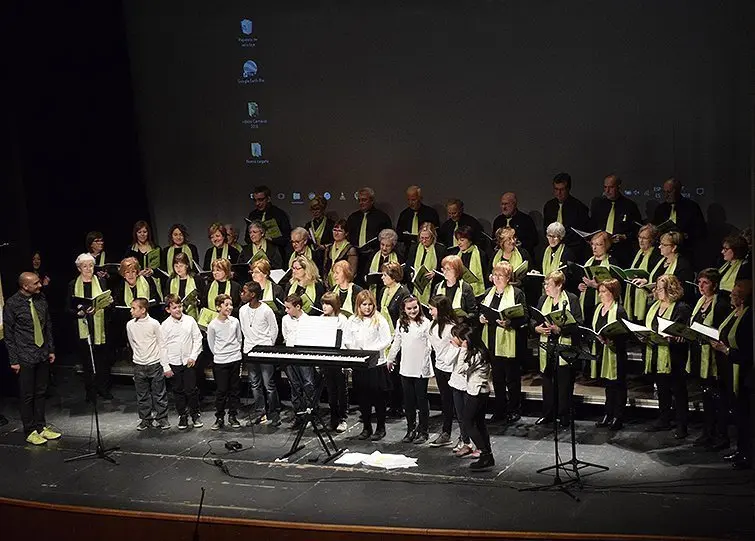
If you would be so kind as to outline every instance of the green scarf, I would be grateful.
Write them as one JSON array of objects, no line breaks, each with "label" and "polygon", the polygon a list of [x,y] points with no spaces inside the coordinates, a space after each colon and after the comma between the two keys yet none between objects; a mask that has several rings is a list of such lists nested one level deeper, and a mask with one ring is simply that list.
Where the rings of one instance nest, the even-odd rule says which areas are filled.
[{"label": "green scarf", "polygon": [[[100,345],[106,343],[104,310],[100,310],[95,312],[93,316],[94,326],[94,345]],[[78,319],[78,331],[80,339],[86,339],[89,335],[89,328],[86,317]],[[84,282],[80,275],[76,280],[74,286],[74,296],[84,298]],[[102,292],[99,282],[96,276],[92,278],[92,298],[98,297]]]},{"label": "green scarf", "polygon": [[380,313],[387,320],[390,330],[392,336],[395,332],[395,326],[387,308],[399,289],[400,285],[401,284],[397,283],[392,286],[383,288],[380,301]]},{"label": "green scarf", "polygon": [[106,261],[106,257],[104,249],[97,257],[93,256],[95,260],[95,266],[101,266],[105,265]]},{"label": "green scarf", "polygon": [[[451,299],[452,305],[452,309],[456,310],[458,309],[462,309],[461,301],[462,299],[462,292],[463,280],[459,280],[457,283],[457,287],[453,299]],[[444,280],[438,284],[438,286],[436,289],[436,294],[446,296],[446,281]]]},{"label": "green scarf", "polygon": [[[180,284],[180,278],[176,275],[169,281],[169,293],[176,295],[178,295]],[[196,290],[196,286],[193,276],[188,275],[186,279],[186,287],[184,296],[188,296],[192,291]],[[188,306],[186,312],[196,320],[198,317],[198,311],[197,304],[195,303]]]},{"label": "green scarf", "polygon": [[[150,299],[150,288],[146,278],[142,276],[138,276],[136,281],[137,297],[143,298],[149,300],[158,300],[156,299]],[[130,306],[130,305],[134,299],[133,293],[130,285],[126,282],[124,285],[124,302],[126,306]]]},{"label": "green scarf", "polygon": [[[369,273],[380,272],[380,263],[382,256],[381,252],[379,250],[373,257],[370,264]],[[388,257],[388,262],[398,262],[397,256],[395,252],[391,252]],[[378,287],[377,286],[373,284],[369,288],[374,295]]]},{"label": "green scarf", "polygon": [[[734,349],[738,349],[736,334],[740,323],[745,314],[746,314],[751,307],[746,307],[740,316],[735,316],[737,311],[733,311],[726,319],[719,328],[720,330],[724,329],[733,316],[736,318],[727,335],[727,341],[730,348]],[[731,363],[732,371],[732,385],[735,395],[739,395],[740,385],[740,365],[736,363]]]},{"label": "green scarf", "polygon": [[213,246],[213,256],[212,261],[218,260],[221,259],[228,259],[228,244],[224,242],[222,249],[221,254],[222,255],[218,256],[217,247]]},{"label": "green scarf", "polygon": [[[556,310],[559,311],[565,302],[567,311],[571,311],[570,301],[566,292],[562,291],[556,305]],[[540,369],[541,373],[545,372],[547,365],[547,353],[543,348],[539,348],[539,353]],[[541,311],[544,315],[550,314],[553,310],[553,299],[549,296],[547,296],[542,308]],[[564,345],[569,345],[573,342],[570,337],[566,337],[562,334],[559,335],[558,343]],[[565,366],[569,364],[559,355],[559,366]],[[544,343],[548,341],[548,335],[540,335],[540,342]]]},{"label": "green scarf", "polygon": [[[594,304],[598,304],[599,300],[598,292],[598,288],[593,289],[593,288],[588,287],[585,291],[581,292],[579,300],[583,315],[585,312],[584,304],[588,294],[593,294]],[[606,267],[610,267],[609,259],[607,255],[605,258],[599,261],[599,266]],[[596,260],[595,260],[594,256],[589,258],[585,264],[585,267],[593,266]]]},{"label": "green scarf", "polygon": [[[717,377],[717,364],[710,364],[712,348],[709,342],[700,344],[700,378],[704,379]],[[707,314],[702,323],[712,328],[714,313],[718,297],[714,296]],[[701,297],[697,302],[693,310],[690,322],[694,320],[695,315],[699,312],[705,302],[705,297]],[[691,373],[691,346],[690,348],[687,359],[686,370],[687,373]]]},{"label": "green scarf", "polygon": [[719,289],[730,293],[732,290],[734,285],[740,268],[743,262],[744,261],[738,259],[726,263],[720,267],[719,271],[721,275]]},{"label": "green scarf", "polygon": [[[353,314],[355,313],[355,308],[353,304],[352,294],[353,292],[353,283],[349,283],[347,290],[346,297],[345,297],[340,310],[344,310]],[[337,285],[332,289],[332,293],[340,297],[341,288]]]},{"label": "green scarf", "polygon": [[[302,298],[302,307],[303,311],[309,314],[316,299],[316,293],[315,282],[313,282],[305,287],[305,294],[301,296]],[[289,288],[288,295],[297,294],[297,289],[299,286],[298,280],[292,279]]]},{"label": "green scarf", "polygon": [[222,293],[225,294],[227,293],[230,294],[230,289],[228,280],[222,282],[224,291],[220,292],[220,284],[217,280],[213,280],[207,294],[207,307],[213,311],[217,311],[215,304],[215,300],[218,295]]},{"label": "green scarf", "polygon": [[252,256],[256,255],[257,253],[261,251],[266,259],[268,259],[267,254],[267,243],[266,239],[263,238],[260,244],[259,248],[253,244],[251,245],[252,247]]},{"label": "green scarf", "polygon": [[[618,377],[617,355],[614,349],[609,346],[604,344],[602,350],[600,378],[616,381]],[[617,319],[617,314],[618,302],[614,301],[607,315],[607,324],[614,323]],[[598,331],[597,324],[598,318],[602,311],[603,305],[601,302],[596,308],[592,323],[593,330]],[[591,361],[591,376],[593,379],[597,377],[597,358]],[[597,346],[594,341],[592,348],[593,355],[597,355]]]},{"label": "green scarf", "polygon": [[[648,374],[652,373],[652,361],[654,349],[657,355],[656,364],[656,374],[671,374],[671,364],[670,349],[668,344],[661,344],[657,345],[649,343],[646,345],[645,358],[645,373]],[[657,315],[669,319],[675,306],[675,302],[670,304],[662,314],[659,313],[660,301],[656,301],[647,312],[645,322],[645,327],[652,328],[652,323]]]},{"label": "green scarf", "polygon": [[[167,249],[166,258],[166,270],[169,274],[173,272],[173,263],[175,251],[177,247],[172,245]],[[190,267],[193,262],[193,258],[192,253],[188,245],[184,244],[180,246],[180,251],[187,255],[189,259]]]},{"label": "green scarf", "polygon": [[329,251],[331,266],[327,276],[327,282],[329,287],[335,286],[332,268],[335,263],[341,259],[351,246],[347,241],[343,241],[342,247],[341,245],[340,249],[335,241],[330,245]]},{"label": "green scarf", "polygon": [[[513,271],[524,262],[523,258],[517,247],[515,247],[511,254],[511,256],[508,261],[511,265]],[[499,249],[493,257],[492,266],[491,268],[494,268],[496,264],[502,261],[506,261],[504,258],[504,253],[502,249]]]},{"label": "green scarf", "polygon": [[[631,284],[627,284],[626,294],[623,300],[623,303],[629,320],[640,320],[644,319],[647,308],[648,294],[646,290],[637,287]],[[631,265],[631,268],[639,268],[648,271],[650,258],[655,248],[651,246],[648,251],[644,253],[640,249],[637,253]]]},{"label": "green scarf", "polygon": [[[305,246],[305,251],[302,255],[308,259],[311,260],[313,259],[313,254],[311,249],[309,245]],[[292,265],[295,258],[299,256],[300,255],[295,253],[292,253],[289,259],[288,266],[290,269]]]},{"label": "green scarf", "polygon": [[543,256],[542,270],[543,275],[547,277],[549,273],[558,269],[561,265],[561,259],[564,249],[564,245],[562,242],[556,250],[555,257],[552,257],[553,250],[549,245],[546,249]]},{"label": "green scarf", "polygon": [[[314,242],[320,245],[324,233],[327,220],[325,217],[323,217],[319,226],[315,229],[311,229],[314,238]],[[312,224],[315,223],[313,219]]]},{"label": "green scarf", "polygon": [[[494,355],[499,357],[516,358],[516,330],[509,328],[503,328],[495,322],[489,322],[482,327],[482,340],[486,347],[489,343],[489,338],[488,333],[491,326],[495,327],[495,336]],[[498,312],[515,304],[513,285],[507,285],[503,292],[502,298],[498,307]],[[491,287],[482,302],[484,306],[490,307],[493,298],[496,292],[496,287]]]},{"label": "green scarf", "polygon": [[[655,283],[660,275],[673,275],[676,268],[677,263],[678,259],[678,254],[672,263],[664,270],[663,265],[667,258],[662,257],[656,265],[650,274],[650,282]],[[656,274],[660,271],[664,271],[660,274]]]},{"label": "green scarf", "polygon": [[[418,269],[423,265],[430,271],[434,271],[437,266],[437,257],[434,243],[429,249],[419,242],[414,261],[414,268]],[[432,287],[432,281],[430,281],[423,291],[414,291],[421,303],[427,304],[428,300],[429,300]]]},{"label": "green scarf", "polygon": [[465,251],[459,253],[460,258],[464,254],[471,254],[468,268],[473,274],[479,278],[479,281],[469,285],[472,287],[473,293],[477,296],[481,295],[485,290],[483,272],[479,250],[476,245],[473,245]]}]

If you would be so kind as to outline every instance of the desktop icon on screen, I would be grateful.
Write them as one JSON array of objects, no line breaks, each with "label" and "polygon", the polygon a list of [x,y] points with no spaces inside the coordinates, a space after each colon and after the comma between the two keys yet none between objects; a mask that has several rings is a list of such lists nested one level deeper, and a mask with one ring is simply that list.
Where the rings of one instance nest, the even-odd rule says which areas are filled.
[{"label": "desktop icon on screen", "polygon": [[246,35],[250,35],[252,34],[253,24],[252,26],[252,21],[248,19],[245,19],[241,20],[241,32]]},{"label": "desktop icon on screen", "polygon": [[254,118],[258,116],[259,114],[259,106],[257,102],[248,102],[247,107],[248,105],[248,116]]},{"label": "desktop icon on screen", "polygon": [[256,142],[252,143],[251,144],[251,153],[253,157],[261,157],[262,155],[262,147],[260,143]]},{"label": "desktop icon on screen", "polygon": [[258,69],[257,63],[252,60],[247,60],[243,65],[243,77],[246,78],[254,77],[257,73]]}]

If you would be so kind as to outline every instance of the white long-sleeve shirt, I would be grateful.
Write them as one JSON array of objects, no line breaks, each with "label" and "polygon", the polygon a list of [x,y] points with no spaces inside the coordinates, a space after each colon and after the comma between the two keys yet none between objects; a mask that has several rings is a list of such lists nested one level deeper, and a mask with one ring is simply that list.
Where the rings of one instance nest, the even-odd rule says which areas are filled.
[{"label": "white long-sleeve shirt", "polygon": [[167,363],[174,366],[186,365],[189,359],[196,361],[202,351],[202,336],[196,321],[189,314],[183,314],[180,320],[171,316],[161,323],[161,329],[163,341],[161,356],[163,364]]},{"label": "white long-sleeve shirt", "polygon": [[397,327],[387,360],[393,362],[401,351],[401,360],[399,371],[401,376],[417,378],[431,378],[434,374],[431,359],[431,348],[428,333],[431,322],[425,319],[420,323],[411,320],[405,332],[401,325]]},{"label": "white long-sleeve shirt", "polygon": [[455,358],[454,366],[449,379],[449,386],[455,389],[463,392],[467,392],[467,387],[466,366],[460,358],[462,354],[466,354],[466,350],[452,344],[448,353],[449,356],[454,356]]},{"label": "white long-sleeve shirt", "polygon": [[132,361],[136,364],[144,366],[156,363],[160,363],[164,372],[170,371],[170,367],[168,363],[162,359],[161,352],[163,344],[160,322],[147,315],[143,318],[139,319],[132,319],[127,322],[126,328],[128,340],[133,353]]},{"label": "white long-sleeve shirt", "polygon": [[296,320],[287,314],[282,319],[282,332],[285,343],[287,347],[293,347],[296,343],[298,325],[303,318],[311,317],[303,312]]},{"label": "white long-sleeve shirt", "polygon": [[360,318],[356,316],[349,318],[345,342],[348,349],[376,350],[380,351],[377,366],[386,364],[385,354],[384,350],[391,345],[392,340],[388,323],[384,317],[379,313],[375,313],[372,318]]},{"label": "white long-sleeve shirt", "polygon": [[227,319],[223,320],[219,318],[214,319],[208,327],[207,334],[207,338],[208,344],[214,356],[214,363],[221,364],[225,364],[241,360],[242,333],[239,320],[230,315]]},{"label": "white long-sleeve shirt", "polygon": [[261,303],[257,308],[253,308],[248,304],[243,305],[240,309],[239,314],[239,320],[244,340],[243,351],[248,354],[256,345],[270,346],[274,345],[278,336],[278,324],[273,310],[265,303]]},{"label": "white long-sleeve shirt", "polygon": [[439,334],[439,327],[431,325],[429,332],[429,338],[430,344],[435,354],[435,369],[448,373],[452,373],[458,357],[458,348],[451,343],[451,332],[454,325],[448,323],[443,327],[443,331]]}]

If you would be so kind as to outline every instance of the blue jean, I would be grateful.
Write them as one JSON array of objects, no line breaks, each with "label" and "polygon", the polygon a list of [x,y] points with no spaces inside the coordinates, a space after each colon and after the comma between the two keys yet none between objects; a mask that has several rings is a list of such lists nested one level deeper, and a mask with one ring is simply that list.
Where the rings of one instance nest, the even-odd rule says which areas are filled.
[{"label": "blue jean", "polygon": [[150,413],[154,411],[154,418],[157,420],[166,419],[168,414],[168,400],[164,373],[161,365],[158,361],[147,365],[134,364],[134,374],[133,376],[137,398],[137,407],[139,418],[145,420],[150,418]]},{"label": "blue jean", "polygon": [[316,374],[313,366],[291,365],[286,366],[286,372],[291,388],[291,397],[293,408],[295,412],[302,412],[309,407],[317,407],[316,399],[320,397],[314,397],[316,390]]},{"label": "blue jean", "polygon": [[274,365],[268,364],[249,363],[249,383],[253,397],[253,416],[261,416],[264,411],[269,420],[275,422],[280,418],[280,400],[274,378],[275,369]]}]

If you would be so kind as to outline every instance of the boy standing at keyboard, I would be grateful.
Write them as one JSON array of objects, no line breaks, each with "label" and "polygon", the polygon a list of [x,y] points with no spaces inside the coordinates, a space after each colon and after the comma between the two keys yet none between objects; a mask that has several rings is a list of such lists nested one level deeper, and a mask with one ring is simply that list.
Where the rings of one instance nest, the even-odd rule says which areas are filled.
[{"label": "boy standing at keyboard", "polygon": [[209,324],[207,332],[207,339],[209,347],[214,356],[213,365],[213,372],[217,389],[216,394],[216,420],[211,430],[218,430],[224,427],[226,406],[228,411],[228,423],[231,428],[240,428],[240,424],[236,417],[240,403],[240,382],[242,335],[239,320],[231,315],[233,308],[232,298],[226,294],[220,294],[215,299],[215,306],[220,314]]},{"label": "boy standing at keyboard", "polygon": [[[290,428],[295,429],[299,427],[303,421],[301,415],[309,406],[318,407],[314,402],[316,373],[313,365],[288,365],[285,370],[291,387],[292,405],[296,416]],[[302,309],[303,302],[300,296],[293,294],[286,297],[285,302],[286,315],[282,318],[282,332],[287,347],[294,347],[297,341],[297,332],[300,320],[310,317]]]}]

